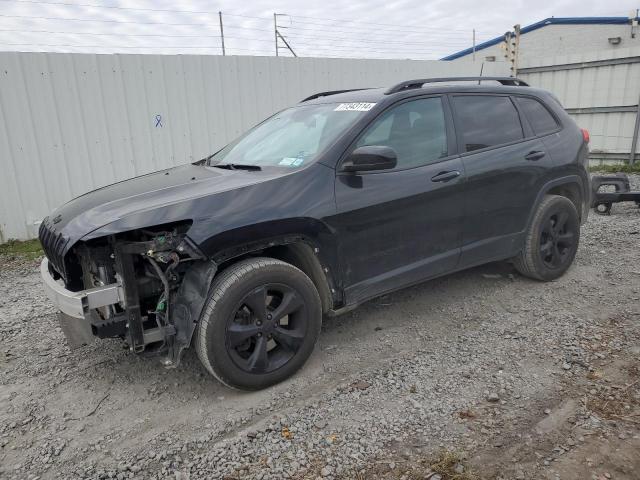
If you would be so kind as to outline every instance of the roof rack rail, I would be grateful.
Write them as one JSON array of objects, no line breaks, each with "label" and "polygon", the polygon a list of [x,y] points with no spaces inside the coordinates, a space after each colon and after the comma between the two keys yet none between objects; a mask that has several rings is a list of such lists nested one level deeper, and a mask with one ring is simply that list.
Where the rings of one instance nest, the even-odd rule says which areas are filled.
[{"label": "roof rack rail", "polygon": [[343,93],[351,92],[356,91],[364,90],[367,88],[358,88],[356,89],[349,89],[330,91],[320,92],[312,95],[300,101],[300,103],[301,103],[312,100],[318,98]]},{"label": "roof rack rail", "polygon": [[478,85],[482,81],[496,81],[507,86],[530,86],[525,82],[519,78],[511,77],[443,77],[441,78],[434,78],[410,80],[399,83],[391,87],[384,92],[387,95],[414,88],[420,88],[427,83],[436,83],[458,81],[478,81]]}]

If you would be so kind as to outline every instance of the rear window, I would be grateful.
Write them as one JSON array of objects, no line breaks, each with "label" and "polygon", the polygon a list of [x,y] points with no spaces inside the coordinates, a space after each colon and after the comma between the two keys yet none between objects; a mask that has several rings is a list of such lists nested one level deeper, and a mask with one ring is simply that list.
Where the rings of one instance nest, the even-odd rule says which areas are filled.
[{"label": "rear window", "polygon": [[544,105],[535,99],[523,97],[516,97],[516,101],[526,117],[536,135],[542,135],[550,133],[557,130],[558,126],[557,122]]},{"label": "rear window", "polygon": [[509,97],[484,95],[480,96],[470,95],[452,97],[457,120],[457,124],[460,129],[465,151],[472,151],[513,142],[524,138],[523,132],[518,113]]}]

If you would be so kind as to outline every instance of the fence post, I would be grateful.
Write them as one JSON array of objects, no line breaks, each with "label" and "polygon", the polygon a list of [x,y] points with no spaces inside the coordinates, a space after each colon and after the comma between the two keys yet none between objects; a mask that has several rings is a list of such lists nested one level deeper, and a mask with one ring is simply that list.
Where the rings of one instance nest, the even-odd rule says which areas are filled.
[{"label": "fence post", "polygon": [[629,164],[632,165],[635,163],[635,155],[637,151],[638,144],[638,140],[640,128],[640,96],[638,100],[638,105],[636,115],[634,130],[629,160]]}]

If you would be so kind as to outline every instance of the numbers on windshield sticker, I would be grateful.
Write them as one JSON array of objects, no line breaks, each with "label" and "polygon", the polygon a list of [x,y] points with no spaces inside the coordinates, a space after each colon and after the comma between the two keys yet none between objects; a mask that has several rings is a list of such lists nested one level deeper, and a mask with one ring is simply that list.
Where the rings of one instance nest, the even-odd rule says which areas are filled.
[{"label": "numbers on windshield sticker", "polygon": [[377,104],[373,103],[369,103],[361,102],[359,103],[343,103],[338,105],[333,111],[369,111]]}]

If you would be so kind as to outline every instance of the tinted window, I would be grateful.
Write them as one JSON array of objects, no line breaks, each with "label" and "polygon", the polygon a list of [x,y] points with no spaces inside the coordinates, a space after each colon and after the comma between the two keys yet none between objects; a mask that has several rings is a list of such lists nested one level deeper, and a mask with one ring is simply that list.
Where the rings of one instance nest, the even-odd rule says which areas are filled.
[{"label": "tinted window", "polygon": [[522,127],[516,108],[508,97],[488,96],[454,96],[453,101],[458,123],[461,130],[465,151],[471,151],[512,142],[524,138]]},{"label": "tinted window", "polygon": [[441,98],[426,98],[407,102],[395,107],[384,113],[372,124],[358,141],[356,146],[375,145],[387,146],[394,149],[397,155],[397,168],[408,168],[423,165],[448,155],[445,121]]},{"label": "tinted window", "polygon": [[522,97],[516,97],[516,100],[530,124],[533,130],[536,135],[542,135],[556,130],[558,126],[556,121],[544,105],[535,99]]}]

